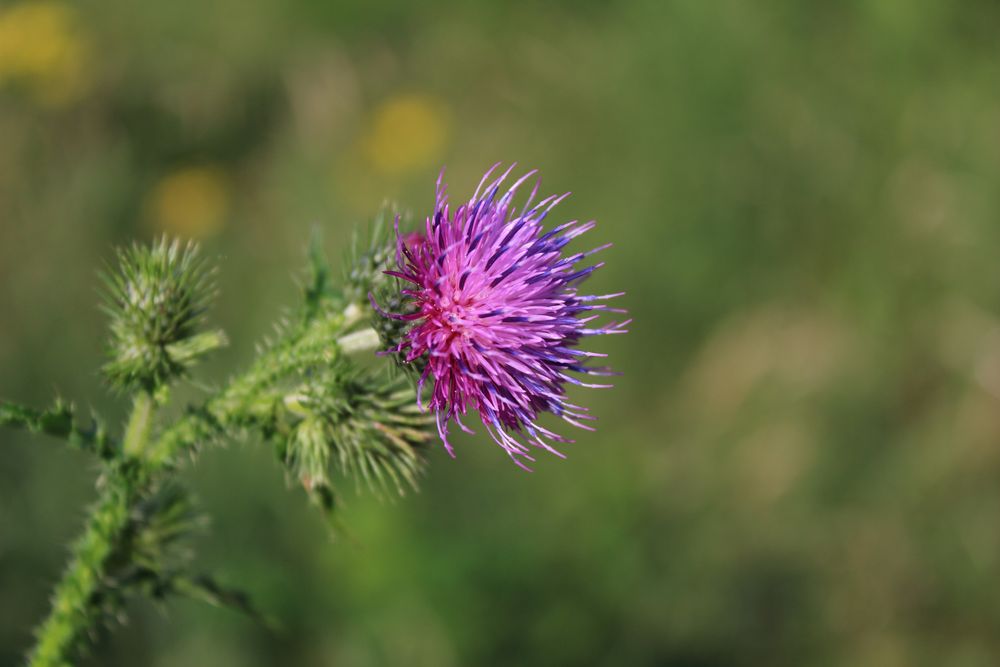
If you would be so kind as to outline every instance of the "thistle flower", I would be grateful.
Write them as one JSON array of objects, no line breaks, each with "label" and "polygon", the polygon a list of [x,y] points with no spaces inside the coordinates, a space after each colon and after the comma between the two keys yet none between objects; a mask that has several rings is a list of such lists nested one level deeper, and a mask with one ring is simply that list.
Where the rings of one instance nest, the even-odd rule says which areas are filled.
[{"label": "thistle flower", "polygon": [[568,403],[564,389],[567,383],[594,388],[611,386],[586,382],[572,374],[613,375],[607,368],[586,366],[587,358],[607,355],[575,349],[584,336],[624,333],[629,320],[598,326],[591,324],[603,312],[623,312],[604,303],[621,294],[578,295],[577,285],[604,263],[578,269],[574,265],[611,244],[565,256],[561,251],[573,239],[594,227],[595,222],[570,221],[545,232],[541,224],[551,210],[569,194],[550,196],[532,205],[539,188],[537,182],[520,212],[512,204],[519,187],[537,172],[530,170],[497,199],[500,188],[515,166],[490,182],[498,164],[485,174],[470,202],[451,210],[442,176],[438,178],[434,215],[427,218],[424,234],[400,234],[397,221],[397,270],[385,272],[414,285],[400,292],[411,299],[411,312],[387,313],[372,299],[373,307],[385,317],[413,323],[392,352],[405,354],[405,362],[427,361],[418,381],[418,401],[424,382],[432,375],[435,382],[428,407],[436,413],[438,432],[448,453],[455,456],[447,435],[450,421],[471,434],[460,418],[475,407],[488,433],[520,467],[528,469],[522,460],[534,461],[529,445],[564,457],[550,442],[573,442],[537,424],[540,414],[550,412],[577,427],[592,431],[588,409]]}]

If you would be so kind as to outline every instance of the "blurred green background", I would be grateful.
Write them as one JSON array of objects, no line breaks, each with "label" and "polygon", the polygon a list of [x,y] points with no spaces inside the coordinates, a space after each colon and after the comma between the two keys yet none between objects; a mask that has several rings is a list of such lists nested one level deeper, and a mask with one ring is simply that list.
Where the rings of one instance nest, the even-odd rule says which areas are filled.
[{"label": "blurred green background", "polygon": [[[221,259],[222,299],[212,315],[234,341],[201,375],[216,380],[247,361],[283,306],[292,304],[309,228],[320,224],[331,256],[339,256],[355,224],[369,219],[385,197],[426,216],[439,166],[447,165],[453,200],[465,199],[491,163],[510,160],[541,169],[546,191],[574,190],[559,216],[599,220],[586,245],[615,242],[589,286],[596,292],[621,291],[635,321],[629,335],[594,342],[624,374],[612,392],[573,392],[602,418],[598,434],[582,434],[566,462],[542,458],[534,474],[521,473],[483,434],[458,439],[457,461],[435,448],[423,492],[391,504],[348,493],[349,538],[332,543],[321,518],[285,480],[271,452],[250,442],[208,452],[186,474],[214,523],[198,542],[199,564],[249,591],[285,628],[274,634],[235,614],[186,601],[133,605],[127,625],[99,646],[91,665],[427,665],[995,665],[1000,663],[1000,251],[1000,5],[990,0],[507,2],[417,2],[43,0],[0,4],[0,395],[42,406],[56,393],[121,420],[124,406],[101,385],[103,319],[97,309],[97,271],[116,245],[166,232],[199,238]],[[0,664],[18,664],[94,492],[95,468],[87,457],[18,433],[3,431],[0,464]]]}]

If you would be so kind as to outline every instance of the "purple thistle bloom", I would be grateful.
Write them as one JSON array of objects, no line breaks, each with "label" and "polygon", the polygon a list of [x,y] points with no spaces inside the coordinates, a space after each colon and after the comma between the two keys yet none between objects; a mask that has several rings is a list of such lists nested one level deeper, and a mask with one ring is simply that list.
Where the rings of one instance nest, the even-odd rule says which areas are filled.
[{"label": "purple thistle bloom", "polygon": [[574,349],[584,336],[624,333],[629,320],[594,326],[600,311],[624,313],[603,303],[623,293],[595,296],[577,294],[577,286],[603,263],[576,270],[575,264],[612,244],[565,256],[560,252],[573,239],[594,227],[594,222],[569,221],[545,233],[541,223],[553,208],[570,194],[548,197],[532,206],[539,183],[518,213],[511,205],[518,188],[536,172],[528,172],[497,198],[501,183],[510,175],[514,165],[487,185],[498,164],[485,174],[470,202],[451,211],[441,173],[437,183],[434,215],[426,220],[425,234],[400,234],[397,226],[397,270],[385,272],[415,285],[401,293],[414,300],[415,312],[404,315],[385,313],[372,301],[373,305],[383,316],[414,322],[394,351],[404,353],[408,363],[426,355],[426,364],[418,384],[418,397],[429,374],[435,379],[429,407],[436,412],[439,434],[448,452],[455,456],[448,439],[448,422],[453,420],[466,432],[472,433],[460,420],[470,406],[476,408],[487,431],[518,465],[527,469],[521,459],[533,461],[528,444],[564,457],[548,441],[573,442],[537,424],[539,414],[547,411],[582,429],[591,430],[587,409],[566,402],[565,383],[595,388],[612,386],[585,382],[570,374],[613,375],[607,368],[585,366],[587,358],[607,355]]}]

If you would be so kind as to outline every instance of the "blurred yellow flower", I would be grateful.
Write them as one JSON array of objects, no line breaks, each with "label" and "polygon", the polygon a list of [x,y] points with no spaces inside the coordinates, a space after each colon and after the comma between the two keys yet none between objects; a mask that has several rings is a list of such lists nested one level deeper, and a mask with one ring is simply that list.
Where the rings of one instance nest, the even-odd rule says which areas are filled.
[{"label": "blurred yellow flower", "polygon": [[218,233],[224,225],[230,206],[229,184],[226,175],[220,168],[212,166],[194,166],[181,169],[169,174],[157,183],[148,200],[148,209],[153,225],[158,231],[187,238],[204,238]]},{"label": "blurred yellow flower", "polygon": [[44,0],[13,5],[0,10],[0,86],[13,82],[25,86],[43,104],[57,106],[69,103],[79,98],[88,88],[89,44],[79,29],[75,10],[68,5],[59,2]]},{"label": "blurred yellow flower", "polygon": [[384,173],[396,173],[423,168],[438,160],[447,140],[449,132],[449,120],[446,106],[441,100],[425,94],[404,94],[391,98],[376,109],[368,132],[362,142],[362,148],[367,158],[376,169]]}]

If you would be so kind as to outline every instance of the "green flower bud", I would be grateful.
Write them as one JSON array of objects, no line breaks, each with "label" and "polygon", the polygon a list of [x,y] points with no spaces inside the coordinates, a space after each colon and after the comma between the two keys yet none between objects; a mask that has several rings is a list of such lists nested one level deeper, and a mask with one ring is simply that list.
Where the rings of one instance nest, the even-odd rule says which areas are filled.
[{"label": "green flower bud", "polygon": [[110,361],[102,368],[110,383],[124,390],[144,389],[151,392],[181,375],[204,353],[226,343],[222,332],[200,332],[207,307],[214,295],[213,271],[206,268],[195,244],[163,238],[147,247],[136,245],[118,251],[118,272],[106,276],[105,310],[110,318],[111,342],[109,348]]},{"label": "green flower bud", "polygon": [[334,495],[331,479],[333,471],[362,480],[375,492],[391,488],[403,495],[406,487],[415,488],[424,463],[423,453],[429,439],[429,417],[418,409],[412,389],[404,379],[380,374],[349,371],[346,366],[339,365],[307,379],[284,397],[282,404],[286,411],[283,419],[288,425],[287,440],[281,449],[287,469],[322,506],[323,496],[315,496],[319,491],[331,499]]}]

